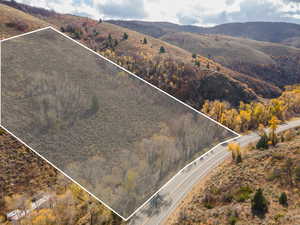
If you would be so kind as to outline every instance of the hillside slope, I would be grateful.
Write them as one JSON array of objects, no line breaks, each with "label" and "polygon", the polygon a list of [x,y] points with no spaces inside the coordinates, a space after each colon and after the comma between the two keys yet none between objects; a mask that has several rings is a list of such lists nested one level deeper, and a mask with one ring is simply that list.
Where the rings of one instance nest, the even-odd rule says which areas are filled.
[{"label": "hillside slope", "polygon": [[[254,225],[263,224],[283,224],[298,225],[300,221],[300,210],[299,206],[300,202],[299,194],[300,182],[300,166],[300,140],[299,131],[297,131],[298,135],[291,140],[280,144],[276,147],[264,151],[253,149],[248,152],[241,163],[236,164],[229,160],[219,167],[204,181],[198,184],[182,203],[180,207],[175,211],[166,224],[179,225],[214,224],[250,224]],[[262,188],[264,195],[268,202],[268,211],[265,216],[254,216],[251,211],[251,201],[257,188]],[[281,205],[279,202],[279,197],[283,191],[287,196],[287,205]]]},{"label": "hillside slope", "polygon": [[[300,70],[299,65],[300,51],[296,48],[285,46],[290,45],[298,46],[299,39],[300,25],[284,23],[265,23],[261,22],[253,23],[246,23],[226,24],[208,28],[193,26],[187,26],[161,22],[125,21],[115,21],[108,21],[108,22],[132,29],[158,38],[187,50],[210,58],[226,67],[247,75],[273,84],[280,88],[285,85],[298,83],[300,79]],[[272,42],[281,42],[284,44],[270,43]],[[250,40],[255,39],[260,41]]]},{"label": "hillside slope", "polygon": [[0,39],[3,39],[8,37],[17,35],[21,33],[26,32],[40,28],[45,27],[50,25],[46,22],[40,19],[30,15],[23,12],[2,4],[0,6],[1,10],[0,17],[1,24],[0,22]]},{"label": "hillside slope", "polygon": [[223,65],[239,72],[250,75],[256,78],[264,80],[281,88],[286,85],[294,84],[300,82],[300,67],[299,63],[300,55],[300,49],[295,48],[273,43],[256,41],[248,39],[219,35],[203,35],[184,32],[166,34],[160,38],[163,40],[173,44],[189,51],[206,56]]},{"label": "hillside slope", "polygon": [[[187,102],[195,107],[198,107],[203,104],[204,96],[210,96],[210,100],[214,100],[221,95],[221,100],[225,100],[235,105],[242,101],[256,100],[258,96],[267,97],[274,97],[279,95],[281,91],[273,85],[256,78],[231,70],[205,57],[199,56],[200,66],[196,66],[191,52],[182,49],[155,38],[105,22],[101,23],[87,18],[69,15],[64,15],[51,12],[17,3],[9,3],[14,7],[30,13],[44,20],[53,25],[58,29],[62,29],[67,34],[83,43],[89,47],[111,59],[119,64],[180,99]],[[221,77],[224,83],[219,82],[206,87],[205,90],[197,88],[203,79],[205,83],[213,73],[214,77],[216,73]],[[165,49],[165,53],[161,54],[159,49],[162,45]],[[129,38],[125,40],[123,38],[124,33],[128,34]],[[142,43],[146,38],[147,44]],[[225,91],[223,85],[227,87]]]}]

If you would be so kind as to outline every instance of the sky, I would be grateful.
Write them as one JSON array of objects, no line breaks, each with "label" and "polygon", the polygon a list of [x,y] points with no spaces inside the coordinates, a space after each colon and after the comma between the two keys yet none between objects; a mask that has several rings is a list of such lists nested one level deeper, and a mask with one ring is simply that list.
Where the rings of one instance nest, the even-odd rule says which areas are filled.
[{"label": "sky", "polygon": [[54,10],[60,13],[69,13],[77,15],[85,16],[97,19],[101,18],[106,20],[110,19],[135,20],[154,21],[164,21],[187,25],[191,25],[210,26],[227,23],[236,22],[263,21],[300,23],[300,0],[16,0],[20,2],[27,4]]}]

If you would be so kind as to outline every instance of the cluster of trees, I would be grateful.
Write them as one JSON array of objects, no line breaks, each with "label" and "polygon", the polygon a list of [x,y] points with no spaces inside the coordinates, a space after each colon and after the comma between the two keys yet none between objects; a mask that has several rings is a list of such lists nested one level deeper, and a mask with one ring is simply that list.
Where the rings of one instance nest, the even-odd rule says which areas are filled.
[{"label": "cluster of trees", "polygon": [[261,124],[267,126],[274,115],[278,120],[283,121],[291,117],[296,114],[300,114],[300,86],[288,86],[285,90],[280,97],[262,102],[257,102],[245,103],[241,102],[238,108],[232,108],[229,103],[225,102],[218,101],[206,101],[203,106],[201,111],[228,127],[239,132],[242,132],[253,129],[257,129]]},{"label": "cluster of trees", "polygon": [[[94,193],[112,206],[124,215],[134,210],[136,206],[141,204],[149,197],[179,170],[197,156],[201,155],[206,149],[210,149],[211,145],[217,138],[222,138],[223,132],[218,132],[219,137],[215,136],[215,129],[219,129],[218,126],[211,126],[210,122],[204,121],[196,115],[190,114],[186,114],[166,123],[161,123],[157,126],[161,129],[152,135],[137,142],[133,148],[129,149],[124,148],[121,152],[125,155],[126,160],[118,160],[118,167],[112,166],[103,167],[104,161],[108,160],[102,157],[93,157],[81,162],[69,165],[66,173],[71,174],[72,171],[81,170],[75,173],[80,175],[79,179],[86,184],[85,186]],[[87,168],[85,165],[94,165]],[[79,168],[86,168],[82,170]]]},{"label": "cluster of trees", "polygon": [[[45,194],[53,196],[39,208],[32,211],[18,221],[22,225],[52,225],[59,224],[64,225],[75,224],[73,225],[85,224],[89,225],[104,224],[111,225],[109,224],[120,225],[125,223],[120,218],[96,200],[94,199],[86,192],[74,183],[69,183],[60,187],[59,192],[48,194],[50,193],[43,193]],[[27,195],[16,194],[5,198],[5,203],[7,210],[27,210],[31,208],[32,198]],[[3,221],[6,221],[4,214]]]},{"label": "cluster of trees", "polygon": [[128,40],[129,36],[129,34],[125,32],[124,32],[122,36],[118,38],[112,36],[112,34],[108,34],[106,38],[100,35],[101,34],[98,27],[95,25],[100,24],[92,20],[88,20],[84,22],[72,23],[66,24],[68,25],[61,26],[60,30],[63,32],[68,33],[75,39],[83,41],[91,48],[96,51],[102,51],[106,49],[110,49],[114,50],[114,48],[118,45],[120,41],[124,41]]},{"label": "cluster of trees", "polygon": [[179,62],[172,58],[159,55],[157,57],[153,57],[148,54],[142,53],[137,57],[128,56],[124,55],[119,55],[111,49],[106,49],[105,51],[101,51],[100,53],[123,67],[136,74],[158,87],[180,99],[184,101],[188,99],[192,86],[188,84],[193,80],[197,79],[196,75],[200,73],[198,69],[189,64],[184,64],[183,62]]}]

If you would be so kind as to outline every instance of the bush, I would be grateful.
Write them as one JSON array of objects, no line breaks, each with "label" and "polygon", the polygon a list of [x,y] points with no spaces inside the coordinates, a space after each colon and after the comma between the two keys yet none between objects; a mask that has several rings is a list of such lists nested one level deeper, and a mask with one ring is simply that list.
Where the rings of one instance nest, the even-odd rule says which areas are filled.
[{"label": "bush", "polygon": [[263,196],[263,191],[260,187],[256,192],[251,202],[251,206],[252,212],[254,215],[264,216],[268,211],[268,203],[264,195]]},{"label": "bush", "polygon": [[160,48],[160,53],[165,53],[165,49],[162,45]]},{"label": "bush", "polygon": [[197,60],[194,62],[195,66],[200,67],[200,62],[201,61]]},{"label": "bush", "polygon": [[15,21],[11,21],[13,22],[6,23],[6,26],[16,28],[18,30],[23,32],[27,30],[29,26],[25,23],[25,22],[17,20]]},{"label": "bush", "polygon": [[300,166],[298,166],[297,168],[296,166],[295,173],[295,177],[296,181],[300,182]]},{"label": "bush", "polygon": [[236,163],[238,164],[242,162],[242,158],[241,154],[238,154],[236,158]]},{"label": "bush", "polygon": [[259,149],[268,149],[269,145],[268,147],[268,140],[269,142],[267,134],[263,134],[258,142],[257,141],[256,148]]},{"label": "bush", "polygon": [[296,134],[295,130],[291,129],[293,130],[288,130],[283,133],[282,138],[283,140],[281,141],[291,141],[296,135]]},{"label": "bush", "polygon": [[250,198],[250,196],[253,192],[251,188],[248,186],[243,186],[235,193],[234,198],[235,200],[239,202],[243,202]]},{"label": "bush", "polygon": [[7,221],[7,219],[6,215],[5,215],[1,213],[0,214],[0,223],[3,223]]},{"label": "bush", "polygon": [[235,225],[237,223],[238,219],[236,216],[230,216],[229,219],[228,223],[230,224],[228,225]]},{"label": "bush", "polygon": [[284,206],[287,206],[288,205],[288,201],[287,196],[285,192],[282,192],[279,198],[279,203]]},{"label": "bush", "polygon": [[214,206],[210,203],[206,203],[208,202],[204,203],[204,207],[206,207],[208,209],[212,209],[213,207]]},{"label": "bush", "polygon": [[144,37],[143,44],[147,44],[147,39],[145,38]]},{"label": "bush", "polygon": [[127,40],[129,36],[128,35],[126,32],[123,34],[123,40]]}]

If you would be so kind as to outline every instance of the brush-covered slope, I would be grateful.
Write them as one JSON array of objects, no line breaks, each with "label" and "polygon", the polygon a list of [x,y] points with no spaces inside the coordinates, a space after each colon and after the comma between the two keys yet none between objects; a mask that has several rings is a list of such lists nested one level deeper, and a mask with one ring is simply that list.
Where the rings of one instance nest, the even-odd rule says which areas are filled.
[{"label": "brush-covered slope", "polygon": [[12,36],[17,35],[21,33],[26,32],[40,28],[45,27],[50,25],[46,22],[42,20],[30,15],[18,10],[2,4],[0,4],[0,39],[3,39]]},{"label": "brush-covered slope", "polygon": [[[108,21],[111,23],[126,27],[143,33],[148,34],[170,43],[178,46],[188,51],[205,56],[221,64],[234,70],[258,79],[263,80],[276,86],[282,88],[284,85],[298,83],[300,79],[299,60],[299,50],[285,45],[298,46],[298,31],[299,25],[284,23],[248,23],[226,24],[209,28],[205,28],[194,26],[186,26],[169,23],[159,22],[127,21]],[[257,41],[240,37],[240,36],[269,42]],[[219,33],[233,36],[214,35]],[[277,44],[272,42],[282,42],[286,45]],[[274,35],[277,39],[271,39]],[[264,29],[265,33],[261,34]],[[267,28],[268,24],[271,27]]]},{"label": "brush-covered slope", "polygon": [[[258,95],[265,97],[270,97],[278,95],[281,91],[271,85],[224,67],[213,61],[205,57],[199,56],[200,66],[196,66],[190,52],[158,39],[118,26],[104,22],[99,23],[98,21],[82,17],[54,13],[49,14],[35,10],[33,14],[51,24],[73,38],[83,43],[92,49],[102,54],[159,87],[182,100],[187,102],[195,107],[200,107],[207,95],[212,100],[217,96],[235,105],[242,101],[248,101],[257,99]],[[204,83],[209,80],[211,75],[215,76],[217,73],[223,82],[212,83],[204,89],[199,89],[199,84]],[[27,5],[26,10],[32,13],[33,10],[29,10]],[[125,32],[129,37],[124,38]],[[165,51],[160,51],[162,46]]]},{"label": "brush-covered slope", "polygon": [[[236,164],[229,161],[220,166],[204,181],[196,186],[182,202],[179,207],[169,218],[165,225],[227,224],[249,224],[253,225],[264,224],[282,224],[296,225],[300,224],[300,207],[299,209],[300,199],[299,193],[300,187],[300,140],[299,131],[287,131],[286,134],[289,134],[289,140],[294,134],[299,134],[291,140],[281,143],[277,146],[264,151],[255,149],[254,148],[244,154],[242,163]],[[263,189],[263,194],[268,203],[268,212],[264,215],[253,215],[251,208],[251,202],[254,197],[256,190],[260,188]],[[284,191],[287,196],[287,204],[280,204],[279,197]]]},{"label": "brush-covered slope", "polygon": [[219,35],[202,35],[183,32],[168,34],[161,37],[161,39],[178,46],[189,51],[206,56],[223,65],[240,72],[266,81],[279,87],[300,82],[300,67],[299,63],[300,55],[300,49],[295,48],[273,43],[256,41],[248,39]]}]

